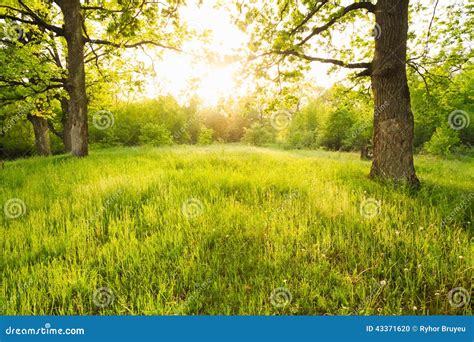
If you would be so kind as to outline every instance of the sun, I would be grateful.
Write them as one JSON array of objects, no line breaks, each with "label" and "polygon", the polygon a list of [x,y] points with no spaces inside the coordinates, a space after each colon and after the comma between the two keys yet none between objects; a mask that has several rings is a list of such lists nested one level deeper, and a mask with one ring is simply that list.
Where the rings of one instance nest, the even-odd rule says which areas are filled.
[{"label": "sun", "polygon": [[[203,42],[197,39],[193,39],[183,44],[182,49],[184,53],[166,51],[158,58],[154,58],[151,54],[136,50],[132,60],[139,61],[148,67],[153,66],[156,75],[148,77],[145,81],[143,96],[149,98],[155,98],[162,95],[170,95],[177,99],[180,104],[185,104],[197,96],[204,107],[212,107],[229,99],[234,99],[247,94],[255,82],[251,76],[247,76],[244,81],[241,76],[242,72],[241,60],[243,61],[249,40],[249,36],[237,28],[231,21],[229,14],[223,9],[216,8],[209,4],[204,4],[200,6],[190,5],[183,8],[180,14],[181,19],[186,22],[188,26],[197,31],[205,31],[208,35],[208,40],[205,44],[206,51],[210,52],[211,56],[203,54]],[[327,87],[338,81],[327,76],[328,66],[315,63],[311,65],[311,78],[315,85]]]}]

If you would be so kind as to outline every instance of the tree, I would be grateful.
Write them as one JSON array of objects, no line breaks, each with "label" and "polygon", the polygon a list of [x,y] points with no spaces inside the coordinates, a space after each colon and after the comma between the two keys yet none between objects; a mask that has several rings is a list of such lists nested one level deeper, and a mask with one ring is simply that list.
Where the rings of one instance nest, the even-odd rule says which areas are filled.
[{"label": "tree", "polygon": [[[49,140],[49,129],[48,120],[52,114],[50,110],[52,99],[60,94],[62,78],[61,73],[44,53],[42,43],[43,33],[39,31],[19,32],[12,31],[13,26],[5,26],[4,30],[10,30],[10,35],[1,40],[0,49],[0,60],[2,67],[2,74],[0,78],[0,105],[5,106],[16,103],[33,127],[36,148],[39,155],[51,155],[51,150]],[[15,120],[18,110],[8,113],[11,120]]]},{"label": "tree", "polygon": [[[250,45],[254,55],[252,59],[267,68],[277,69],[279,75],[291,74],[287,69],[303,71],[307,69],[307,63],[316,62],[332,64],[338,67],[360,70],[355,77],[370,77],[374,103],[374,126],[373,139],[374,157],[370,176],[405,181],[415,186],[419,184],[415,171],[413,159],[413,149],[414,121],[410,103],[410,95],[406,70],[409,17],[409,0],[378,0],[375,4],[370,1],[357,1],[346,6],[340,5],[342,1],[314,0],[299,2],[278,0],[261,8],[256,3],[248,4],[237,3],[241,27],[246,27],[252,22],[252,37]],[[374,43],[361,39],[360,35],[354,34],[345,39],[350,42],[345,45],[340,33],[339,49],[333,47],[333,35],[337,37],[342,25],[356,20],[363,29],[369,15],[375,15]],[[356,56],[363,56],[368,60],[349,62]],[[314,56],[310,49],[332,56]]]},{"label": "tree", "polygon": [[[11,0],[0,6],[0,19],[9,20],[23,27],[34,28],[48,32],[57,37],[63,37],[66,42],[65,50],[67,51],[66,64],[67,74],[64,87],[68,94],[67,113],[67,129],[63,133],[69,135],[71,153],[76,156],[86,156],[88,152],[87,104],[85,60],[85,45],[89,44],[97,64],[100,57],[105,56],[124,48],[135,48],[147,45],[151,45],[159,48],[176,50],[183,35],[179,33],[178,16],[177,9],[182,2],[178,0],[172,0],[164,2],[142,0],[110,1],[105,6],[101,0],[90,0],[83,4],[78,0],[61,0],[37,1]],[[105,32],[98,38],[91,38],[89,32],[99,27],[105,28]],[[63,26],[55,25],[54,19],[58,12],[63,16]],[[169,26],[175,30],[171,33],[163,33],[158,29]],[[103,47],[101,52],[93,46]]]}]

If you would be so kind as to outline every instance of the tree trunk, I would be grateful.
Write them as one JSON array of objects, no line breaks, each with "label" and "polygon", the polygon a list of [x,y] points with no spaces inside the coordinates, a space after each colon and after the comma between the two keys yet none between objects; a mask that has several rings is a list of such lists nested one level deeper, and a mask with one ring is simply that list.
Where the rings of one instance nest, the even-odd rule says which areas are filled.
[{"label": "tree trunk", "polygon": [[47,156],[51,155],[51,151],[48,124],[46,119],[36,116],[29,115],[28,120],[32,123],[34,131],[36,149],[38,155],[43,156]]},{"label": "tree trunk", "polygon": [[415,173],[413,155],[414,118],[411,110],[409,89],[407,81],[406,68],[407,35],[408,27],[408,6],[409,0],[378,0],[376,7],[376,32],[375,51],[371,79],[375,105],[373,144],[373,162],[370,177],[380,177],[398,181],[405,181],[416,186],[420,185]]},{"label": "tree trunk", "polygon": [[62,139],[64,147],[66,153],[68,153],[72,151],[71,142],[71,126],[69,118],[69,111],[68,106],[69,108],[69,102],[67,98],[61,97],[60,101],[63,114],[61,121],[63,128]]},{"label": "tree trunk", "polygon": [[[67,45],[67,64],[68,78],[66,88],[69,94],[68,117],[68,125],[70,125],[70,143],[71,153],[76,156],[88,156],[88,134],[87,111],[87,99],[85,81],[84,54],[84,44],[82,31],[83,25],[83,18],[81,12],[81,5],[79,0],[55,0],[62,12],[64,19],[64,25],[65,37]],[[66,130],[64,136],[68,136]]]}]

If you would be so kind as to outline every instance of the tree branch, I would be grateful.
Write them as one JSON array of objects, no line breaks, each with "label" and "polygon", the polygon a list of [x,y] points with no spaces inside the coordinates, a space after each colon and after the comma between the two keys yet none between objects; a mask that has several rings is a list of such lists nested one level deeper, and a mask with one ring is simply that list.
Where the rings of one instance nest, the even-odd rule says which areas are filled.
[{"label": "tree branch", "polygon": [[105,40],[99,39],[90,39],[86,37],[84,37],[84,42],[86,42],[99,45],[106,45],[115,47],[120,48],[135,48],[139,47],[143,45],[151,45],[179,52],[183,52],[182,50],[176,47],[170,46],[150,40],[145,40],[134,43],[117,43]]},{"label": "tree branch", "polygon": [[370,2],[366,1],[364,2],[357,2],[343,8],[340,12],[335,14],[334,17],[325,24],[321,26],[313,28],[312,32],[307,36],[303,40],[296,45],[298,46],[302,46],[313,37],[327,30],[340,19],[348,13],[352,11],[361,9],[365,9],[369,12],[374,13],[375,11],[375,5]]},{"label": "tree branch", "polygon": [[367,69],[371,69],[372,63],[365,62],[357,63],[347,63],[343,61],[335,59],[315,57],[311,56],[292,50],[279,51],[277,50],[272,53],[287,56],[294,56],[305,60],[312,61],[316,61],[321,63],[332,64],[342,67],[352,69],[361,69],[359,68]]},{"label": "tree branch", "polygon": [[21,0],[18,0],[19,4],[27,11],[29,16],[33,19],[35,24],[49,30],[54,32],[58,35],[60,36],[64,36],[64,29],[60,28],[48,23],[41,18],[31,9]]},{"label": "tree branch", "polygon": [[315,14],[319,12],[319,11],[324,5],[328,3],[329,0],[321,0],[321,2],[317,2],[315,6],[306,16],[302,21],[302,22],[295,27],[290,33],[290,35],[293,35],[307,23]]}]

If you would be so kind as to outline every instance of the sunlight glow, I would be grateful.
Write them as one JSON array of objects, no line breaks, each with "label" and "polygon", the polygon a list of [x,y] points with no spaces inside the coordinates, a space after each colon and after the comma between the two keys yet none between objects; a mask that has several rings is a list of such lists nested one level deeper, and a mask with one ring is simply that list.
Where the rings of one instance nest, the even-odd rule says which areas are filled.
[{"label": "sunlight glow", "polygon": [[[191,28],[199,32],[205,32],[209,34],[208,41],[205,45],[197,38],[185,43],[183,47],[185,54],[168,51],[164,52],[162,58],[158,60],[151,57],[140,50],[136,50],[134,60],[140,60],[148,66],[153,65],[156,75],[146,78],[144,96],[151,98],[161,95],[172,95],[182,104],[187,102],[194,96],[199,97],[204,106],[214,106],[223,101],[237,98],[246,94],[254,81],[248,78],[243,81],[238,57],[243,58],[249,37],[232,24],[228,13],[223,9],[217,9],[210,5],[204,4],[200,6],[188,5],[181,10],[181,18]],[[328,77],[327,72],[330,66],[314,63],[310,66],[312,71],[309,79],[317,86],[328,88],[343,77],[339,72]],[[206,59],[202,57],[206,48],[209,53]]]}]

